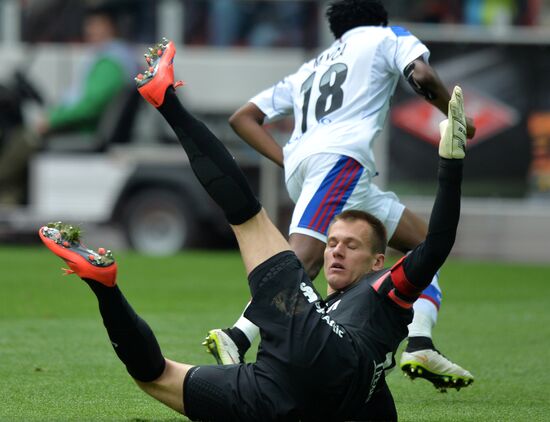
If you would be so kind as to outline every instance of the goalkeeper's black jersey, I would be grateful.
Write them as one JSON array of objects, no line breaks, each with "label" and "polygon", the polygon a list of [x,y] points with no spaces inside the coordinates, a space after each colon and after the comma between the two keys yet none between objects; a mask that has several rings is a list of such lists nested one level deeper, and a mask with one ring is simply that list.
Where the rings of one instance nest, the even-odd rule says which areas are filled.
[{"label": "goalkeeper's black jersey", "polygon": [[360,355],[372,356],[377,363],[385,363],[385,368],[391,364],[393,355],[400,343],[408,334],[407,326],[411,322],[413,313],[410,307],[405,308],[398,305],[388,297],[374,290],[373,284],[379,281],[386,280],[390,275],[390,269],[385,269],[367,275],[344,291],[330,295],[326,301],[327,312],[336,323],[345,329],[355,343]]}]

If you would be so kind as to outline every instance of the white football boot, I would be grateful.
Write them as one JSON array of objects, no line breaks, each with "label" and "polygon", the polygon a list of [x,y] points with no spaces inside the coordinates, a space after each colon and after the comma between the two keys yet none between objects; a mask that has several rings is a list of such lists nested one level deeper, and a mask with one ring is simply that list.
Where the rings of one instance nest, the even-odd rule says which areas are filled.
[{"label": "white football boot", "polygon": [[401,356],[400,365],[401,369],[412,379],[419,378],[423,378],[431,382],[435,388],[445,393],[447,388],[455,388],[457,391],[472,384],[474,380],[473,374],[456,364],[452,362],[436,350],[428,349],[411,352],[404,351]]},{"label": "white football boot", "polygon": [[244,361],[240,356],[239,351],[237,346],[228,334],[227,334],[221,329],[214,329],[209,331],[205,340],[202,344],[206,347],[207,352],[211,354],[216,360],[219,365],[226,365],[243,363]]}]

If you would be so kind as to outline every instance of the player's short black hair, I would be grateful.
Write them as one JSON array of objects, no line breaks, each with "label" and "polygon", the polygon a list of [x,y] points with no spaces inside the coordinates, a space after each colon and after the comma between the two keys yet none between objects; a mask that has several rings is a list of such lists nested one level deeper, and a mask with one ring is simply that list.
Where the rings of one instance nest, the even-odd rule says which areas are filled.
[{"label": "player's short black hair", "polygon": [[331,31],[336,38],[340,38],[346,31],[359,26],[387,26],[388,22],[388,15],[386,10],[379,0],[337,0],[330,4],[326,12],[326,16],[328,20]]},{"label": "player's short black hair", "polygon": [[371,251],[374,253],[380,253],[384,254],[387,246],[387,232],[383,223],[375,216],[366,212],[359,210],[347,210],[335,216],[330,225],[337,221],[354,221],[361,220],[366,222],[372,229],[371,244]]}]

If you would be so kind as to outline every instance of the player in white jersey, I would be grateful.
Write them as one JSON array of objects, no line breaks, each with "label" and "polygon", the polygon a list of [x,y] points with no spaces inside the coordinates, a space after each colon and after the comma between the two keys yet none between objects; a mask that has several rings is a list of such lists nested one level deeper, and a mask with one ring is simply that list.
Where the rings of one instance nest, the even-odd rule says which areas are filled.
[{"label": "player in white jersey", "polygon": [[[450,95],[428,63],[429,49],[403,27],[387,27],[387,12],[378,0],[340,0],[332,3],[326,11],[329,23],[336,40],[331,46],[278,83],[255,96],[231,117],[230,122],[235,131],[255,149],[284,168],[286,184],[291,198],[296,204],[291,222],[289,241],[312,280],[322,267],[327,227],[334,216],[348,209],[357,209],[371,213],[383,222],[388,232],[390,246],[406,254],[426,237],[427,224],[406,208],[392,192],[383,192],[371,181],[377,174],[372,146],[384,123],[396,85],[402,74],[417,93],[446,114]],[[424,377],[441,389],[455,386],[456,377],[474,380],[470,373],[446,358],[435,349],[431,337],[441,300],[441,292],[435,277],[432,283],[414,304],[415,316],[409,328],[409,340],[401,361],[401,368],[412,377]],[[221,364],[240,361],[258,331],[243,315],[231,329],[210,331],[206,341],[207,347]],[[283,150],[263,127],[264,119],[273,120],[285,116],[294,116],[295,128]],[[472,120],[468,120],[468,136],[472,137],[475,131]]]}]

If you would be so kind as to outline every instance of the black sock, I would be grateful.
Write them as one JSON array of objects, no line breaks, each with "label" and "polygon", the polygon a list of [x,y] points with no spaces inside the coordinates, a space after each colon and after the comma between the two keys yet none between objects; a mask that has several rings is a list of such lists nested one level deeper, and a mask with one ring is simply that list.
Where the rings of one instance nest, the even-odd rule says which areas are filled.
[{"label": "black sock", "polygon": [[199,181],[214,200],[223,210],[230,224],[235,225],[243,223],[258,213],[261,209],[261,205],[253,193],[244,175],[229,152],[217,137],[201,122],[188,113],[177,97],[174,90],[171,86],[166,92],[164,102],[158,109],[174,131],[187,154],[192,168]]},{"label": "black sock", "polygon": [[251,344],[247,336],[240,329],[236,327],[231,327],[233,328],[229,328],[222,330],[228,334],[236,345],[238,349],[240,358],[244,361],[244,356],[248,349],[250,348]]},{"label": "black sock", "polygon": [[428,349],[432,350],[436,350],[431,338],[427,337],[417,336],[419,337],[409,337],[408,342],[406,349],[407,352],[412,352],[420,350],[424,350]]},{"label": "black sock", "polygon": [[140,381],[149,382],[158,378],[164,370],[165,361],[157,341],[152,331],[145,321],[138,316],[124,297],[118,286],[108,287],[98,282],[91,280],[84,280],[90,287],[97,297],[103,322],[114,349],[119,358],[126,366],[128,373],[134,378]]}]

